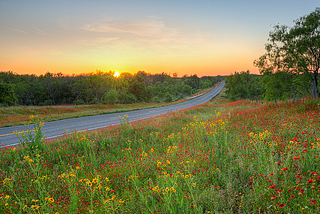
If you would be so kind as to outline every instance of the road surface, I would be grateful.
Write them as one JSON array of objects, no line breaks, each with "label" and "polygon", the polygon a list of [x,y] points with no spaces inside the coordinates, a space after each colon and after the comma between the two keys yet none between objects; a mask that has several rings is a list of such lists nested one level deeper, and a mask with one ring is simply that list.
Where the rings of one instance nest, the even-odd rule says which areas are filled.
[{"label": "road surface", "polygon": [[[221,84],[206,94],[185,102],[177,104],[155,108],[132,111],[127,112],[107,114],[91,116],[68,119],[61,120],[49,122],[44,123],[42,130],[45,134],[46,139],[50,139],[64,135],[67,129],[69,133],[70,133],[76,130],[78,131],[83,130],[93,130],[101,128],[108,126],[120,124],[119,116],[128,115],[129,122],[130,122],[156,116],[167,113],[171,111],[175,111],[191,107],[202,104],[207,102],[219,94],[219,93],[224,86],[226,82],[222,82]],[[18,137],[12,132],[17,131],[26,131],[27,129],[25,126],[22,125],[18,126],[0,128],[0,139],[1,147],[18,145],[20,143]]]}]

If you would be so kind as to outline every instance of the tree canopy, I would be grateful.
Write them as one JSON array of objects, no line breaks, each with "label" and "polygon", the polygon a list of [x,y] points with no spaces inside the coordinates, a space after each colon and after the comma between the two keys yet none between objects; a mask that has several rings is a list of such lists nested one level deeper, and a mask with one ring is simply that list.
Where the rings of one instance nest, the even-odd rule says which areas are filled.
[{"label": "tree canopy", "polygon": [[291,87],[293,91],[297,85],[300,86],[303,84],[311,89],[312,94],[315,99],[320,96],[318,84],[319,79],[320,55],[320,8],[316,8],[313,12],[294,21],[294,26],[290,27],[285,25],[276,25],[273,30],[269,34],[269,43],[265,45],[266,53],[253,62],[259,69],[261,74],[268,74],[266,75],[274,74],[278,72],[284,72],[290,76],[289,78],[297,80],[297,77],[293,77],[301,74],[305,75],[308,79],[303,78],[306,82],[298,81],[291,81]]},{"label": "tree canopy", "polygon": [[98,103],[120,104],[140,102],[169,102],[181,99],[185,96],[198,91],[204,88],[213,86],[217,82],[215,77],[209,76],[199,78],[197,75],[186,76],[178,79],[177,75],[171,76],[165,73],[157,74],[151,74],[140,70],[136,74],[122,73],[116,78],[113,71],[105,72],[98,70],[96,72],[74,76],[68,76],[61,73],[54,73],[48,72],[43,75],[38,76],[32,75],[19,75],[11,71],[5,72],[0,72],[0,105],[4,106],[17,104],[22,105],[47,105],[70,104],[100,104]]}]

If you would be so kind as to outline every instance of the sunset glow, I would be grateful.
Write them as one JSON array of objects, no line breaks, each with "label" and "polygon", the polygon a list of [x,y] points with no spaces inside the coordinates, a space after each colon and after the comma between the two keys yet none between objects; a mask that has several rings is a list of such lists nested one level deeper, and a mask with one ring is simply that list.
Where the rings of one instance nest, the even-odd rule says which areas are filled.
[{"label": "sunset glow", "polygon": [[114,77],[118,78],[120,75],[120,74],[117,70],[114,74]]},{"label": "sunset glow", "polygon": [[168,74],[178,73],[178,76],[197,74],[198,76],[213,75],[228,75],[237,71],[249,70],[253,73],[258,73],[258,69],[253,66],[253,61],[266,52],[264,48],[268,38],[268,34],[277,23],[291,25],[295,19],[311,12],[319,5],[318,0],[297,1],[293,4],[289,0],[281,1],[200,1],[145,1],[75,1],[27,1],[19,0],[15,1],[0,1],[0,32],[0,71],[11,71],[21,74],[44,74],[48,71],[55,73],[61,72],[68,75],[92,72],[99,70],[106,72],[120,70],[124,72],[135,73],[139,71],[144,71],[150,73],[160,73],[164,72]]}]

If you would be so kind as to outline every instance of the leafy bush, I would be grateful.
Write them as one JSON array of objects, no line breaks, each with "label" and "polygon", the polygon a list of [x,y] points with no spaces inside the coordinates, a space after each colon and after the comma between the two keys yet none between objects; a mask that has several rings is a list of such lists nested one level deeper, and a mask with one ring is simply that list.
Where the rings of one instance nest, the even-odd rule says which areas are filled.
[{"label": "leafy bush", "polygon": [[173,97],[172,96],[168,91],[165,95],[165,102],[172,102],[173,101]]}]

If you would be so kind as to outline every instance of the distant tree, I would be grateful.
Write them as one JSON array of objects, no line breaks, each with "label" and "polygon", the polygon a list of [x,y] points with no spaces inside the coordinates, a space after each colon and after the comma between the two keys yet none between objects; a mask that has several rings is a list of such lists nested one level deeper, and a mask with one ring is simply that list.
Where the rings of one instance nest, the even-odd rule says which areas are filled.
[{"label": "distant tree", "polygon": [[138,72],[131,80],[129,83],[129,92],[135,95],[138,100],[141,101],[146,101],[146,102],[150,100],[152,95],[150,90],[146,87],[145,79],[146,77],[145,72]]},{"label": "distant tree", "polygon": [[258,93],[260,92],[256,89],[263,87],[259,85],[259,80],[255,80],[255,77],[248,71],[241,71],[243,72],[233,74],[225,78],[226,84],[228,88],[226,92],[231,100],[245,99],[249,98],[251,100],[255,99],[254,98],[254,97],[258,98]]},{"label": "distant tree", "polygon": [[212,86],[212,82],[209,80],[205,80],[205,82],[203,82],[202,87],[202,89],[207,88]]},{"label": "distant tree", "polygon": [[172,95],[168,92],[166,92],[165,97],[165,102],[172,102],[173,100],[173,99]]},{"label": "distant tree", "polygon": [[0,81],[0,104],[5,106],[10,105],[14,105],[16,100],[15,94],[14,91],[14,85],[12,84],[5,83]]},{"label": "distant tree", "polygon": [[191,95],[192,93],[192,87],[188,85],[182,85],[182,93],[185,95]]},{"label": "distant tree", "polygon": [[62,73],[56,73],[58,74],[50,73],[49,71],[43,76],[44,82],[45,82],[48,95],[48,98],[51,100],[53,105],[57,104],[56,103],[56,97],[58,92],[60,88],[61,83],[59,80],[60,77],[63,76]]},{"label": "distant tree", "polygon": [[113,89],[109,90],[109,91],[105,93],[104,98],[105,102],[109,103],[109,104],[113,105],[119,101],[118,97],[119,95],[118,91],[114,89]]}]

